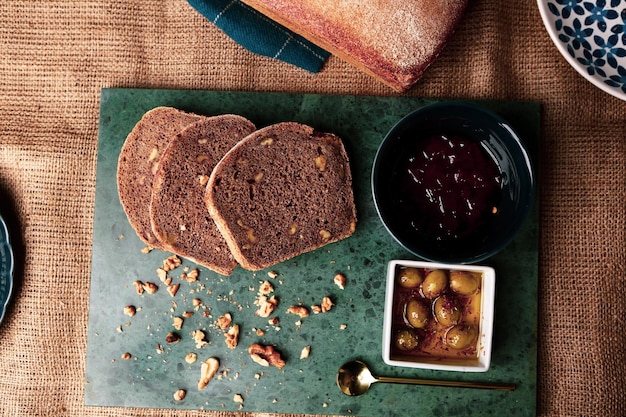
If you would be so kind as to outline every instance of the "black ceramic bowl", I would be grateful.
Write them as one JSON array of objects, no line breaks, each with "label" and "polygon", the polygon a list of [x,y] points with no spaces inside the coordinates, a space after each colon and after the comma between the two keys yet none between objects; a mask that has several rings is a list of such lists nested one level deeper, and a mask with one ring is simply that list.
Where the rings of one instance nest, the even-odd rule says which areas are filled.
[{"label": "black ceramic bowl", "polygon": [[435,104],[421,108],[402,118],[388,133],[378,149],[372,170],[372,189],[375,206],[382,222],[392,236],[406,249],[420,258],[435,262],[468,264],[483,260],[499,252],[516,236],[529,214],[534,199],[535,183],[530,157],[523,143],[510,125],[498,115],[474,105],[457,102]]}]

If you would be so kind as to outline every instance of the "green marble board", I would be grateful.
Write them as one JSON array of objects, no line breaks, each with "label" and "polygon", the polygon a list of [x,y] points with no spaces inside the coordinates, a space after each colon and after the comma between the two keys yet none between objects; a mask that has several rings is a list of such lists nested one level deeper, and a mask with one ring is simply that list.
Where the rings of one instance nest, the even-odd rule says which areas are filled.
[{"label": "green marble board", "polygon": [[[110,406],[366,416],[500,416],[534,416],[536,409],[538,234],[538,204],[520,235],[500,254],[482,263],[495,267],[497,273],[496,308],[492,364],[489,372],[468,374],[396,368],[385,365],[381,357],[382,331],[386,265],[390,259],[413,259],[386,232],[376,214],[370,191],[371,166],[378,146],[385,133],[400,118],[415,109],[438,100],[401,97],[371,97],[232,92],[131,89],[103,89],[101,96],[87,356],[86,360],[85,403],[91,406]],[[359,223],[354,236],[270,268],[280,275],[272,280],[265,271],[253,272],[238,269],[228,278],[202,268],[197,283],[181,282],[180,291],[172,298],[154,272],[168,255],[156,250],[144,255],[143,245],[129,226],[118,199],[115,176],[118,154],[127,134],[146,111],[157,106],[170,106],[207,115],[237,113],[249,118],[260,127],[279,121],[299,121],[342,136],[351,159]],[[517,383],[514,392],[385,384],[376,384],[365,396],[347,397],[336,386],[336,371],[342,363],[355,357],[367,361],[378,375]],[[500,114],[518,130],[538,164],[541,107],[537,103],[482,101],[478,103]],[[270,280],[281,303],[275,314],[280,320],[280,331],[253,313],[260,281]],[[246,348],[253,342],[275,345],[288,360],[283,370],[261,367],[251,361]],[[241,328],[239,346],[233,350],[227,349],[222,332],[213,327],[216,318],[228,311]],[[319,304],[323,296],[330,296],[336,304],[330,312],[301,319],[285,312],[289,306]],[[164,343],[174,317],[193,310],[192,298],[199,298],[209,308],[196,310],[179,331],[181,342],[171,345]],[[213,355],[221,360],[221,373],[202,392],[197,389],[201,362]],[[161,286],[154,295],[138,295],[131,284],[136,280],[155,282]],[[204,329],[210,344],[197,350],[190,332],[199,329]],[[345,273],[348,283],[343,291],[332,282],[337,272]],[[188,391],[185,400],[176,403],[172,394],[180,388]],[[183,359],[188,352],[197,352],[198,361],[190,365]],[[122,311],[127,304],[139,308],[133,318]],[[309,359],[299,359],[304,345],[312,347]],[[245,400],[242,404],[232,400],[237,393]],[[120,359],[125,351],[133,355],[131,360]],[[171,275],[179,283],[180,268]],[[183,261],[183,266],[195,267],[190,261]]]}]

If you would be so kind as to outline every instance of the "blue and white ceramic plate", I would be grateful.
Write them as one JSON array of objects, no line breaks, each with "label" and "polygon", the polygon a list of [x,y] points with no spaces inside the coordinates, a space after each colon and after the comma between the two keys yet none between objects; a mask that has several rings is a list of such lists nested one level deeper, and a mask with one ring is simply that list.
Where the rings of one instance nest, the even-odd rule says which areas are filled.
[{"label": "blue and white ceramic plate", "polygon": [[13,282],[14,258],[7,227],[4,220],[0,215],[0,310],[0,322],[2,321],[6,312],[7,306],[10,300],[12,292]]},{"label": "blue and white ceramic plate", "polygon": [[539,9],[545,26],[550,36],[560,52],[577,71],[596,86],[608,93],[626,101],[626,0],[538,0]]}]

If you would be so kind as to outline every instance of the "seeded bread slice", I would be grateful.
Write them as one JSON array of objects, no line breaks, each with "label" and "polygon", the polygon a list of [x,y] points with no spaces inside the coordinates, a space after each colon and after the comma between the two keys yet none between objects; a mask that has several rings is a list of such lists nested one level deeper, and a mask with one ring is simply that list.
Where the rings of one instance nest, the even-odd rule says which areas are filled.
[{"label": "seeded bread slice", "polygon": [[190,125],[174,138],[161,157],[155,177],[149,211],[152,231],[164,249],[182,256],[223,275],[230,275],[237,264],[222,236],[209,215],[204,200],[206,185],[213,169],[219,160],[238,142],[256,129],[253,123],[243,117],[234,115],[221,115],[204,119]]},{"label": "seeded bread slice", "polygon": [[210,214],[225,238],[232,254],[243,268],[251,270],[260,270],[314,249],[350,236],[355,230],[357,220],[352,187],[352,180],[348,157],[341,139],[333,134],[316,132],[312,127],[292,122],[286,122],[269,126],[259,130],[244,139],[229,151],[213,170],[207,186],[206,203]]},{"label": "seeded bread slice", "polygon": [[171,107],[157,107],[145,113],[127,137],[122,147],[118,161],[117,174],[117,181],[119,198],[130,224],[144,243],[153,248],[162,249],[159,243],[152,232],[148,209],[152,193],[153,179],[157,169],[161,156],[173,138],[188,125],[203,118],[203,116],[187,113]]}]

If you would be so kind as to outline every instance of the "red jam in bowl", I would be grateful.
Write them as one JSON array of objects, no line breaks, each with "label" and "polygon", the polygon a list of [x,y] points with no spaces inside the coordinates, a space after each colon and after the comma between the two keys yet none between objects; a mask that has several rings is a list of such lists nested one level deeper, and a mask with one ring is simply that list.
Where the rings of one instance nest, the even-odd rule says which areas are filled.
[{"label": "red jam in bowl", "polygon": [[502,175],[496,162],[477,141],[458,135],[434,135],[422,140],[418,140],[401,161],[396,172],[396,188],[394,204],[399,210],[405,226],[434,241],[442,241],[467,238],[486,232],[489,221],[496,214],[502,191]]}]

